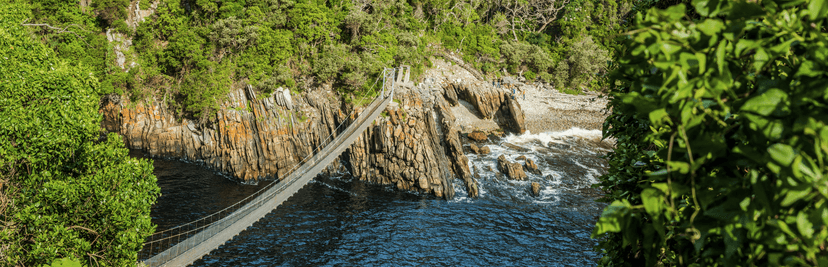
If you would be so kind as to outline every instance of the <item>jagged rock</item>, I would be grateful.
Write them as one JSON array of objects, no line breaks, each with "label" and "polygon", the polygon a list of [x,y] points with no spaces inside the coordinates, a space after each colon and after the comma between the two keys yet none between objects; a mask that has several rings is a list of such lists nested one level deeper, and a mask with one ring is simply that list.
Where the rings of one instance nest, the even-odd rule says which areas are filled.
[{"label": "jagged rock", "polygon": [[478,141],[484,141],[489,140],[485,132],[479,131],[476,130],[468,134],[468,137],[473,140]]},{"label": "jagged rock", "polygon": [[508,121],[512,131],[521,134],[525,133],[526,130],[525,125],[525,116],[518,101],[514,99],[510,98],[506,98],[503,109],[507,121]]},{"label": "jagged rock", "polygon": [[527,158],[524,166],[526,170],[527,171],[534,174],[539,175],[541,175],[541,173],[538,167],[532,159],[529,159]]},{"label": "jagged rock", "polygon": [[[365,108],[343,105],[332,90],[309,90],[294,96],[287,90],[268,98],[258,97],[250,87],[231,91],[212,120],[196,122],[176,117],[156,100],[130,104],[127,97],[118,102],[107,100],[101,111],[104,117],[102,126],[109,131],[121,134],[128,147],[142,150],[154,156],[178,158],[201,162],[215,170],[243,180],[255,180],[267,177],[282,179],[304,160],[340,133],[339,124],[353,121]],[[346,166],[355,179],[396,186],[402,190],[417,191],[441,197],[452,198],[454,178],[462,180],[470,197],[478,196],[478,185],[463,152],[459,129],[454,123],[455,119],[449,108],[450,104],[440,94],[425,103],[418,90],[409,90],[402,84],[393,96],[402,103],[391,109],[388,118],[379,118],[342,154],[348,159]],[[502,100],[492,97],[481,100],[480,105],[499,106]],[[478,150],[489,152],[488,146]]]},{"label": "jagged rock", "polygon": [[[369,128],[350,148],[351,173],[356,179],[384,184],[392,184],[398,187],[433,194],[439,197],[452,198],[454,192],[453,177],[461,178],[470,197],[478,196],[478,186],[468,165],[468,158],[464,155],[459,131],[454,124],[454,116],[449,109],[444,107],[448,105],[445,101],[436,103],[424,103],[418,90],[409,90],[402,86],[396,90],[394,98],[402,101],[401,105],[388,105],[386,118],[377,118],[377,123]],[[367,162],[367,164],[355,164],[355,162]]]},{"label": "jagged rock", "polygon": [[522,155],[520,156],[519,156],[515,159],[518,160],[526,160],[526,157]]},{"label": "jagged rock", "polygon": [[517,100],[513,99],[510,89],[503,87],[494,87],[486,83],[464,84],[460,82],[456,82],[447,85],[444,89],[446,97],[451,104],[456,106],[455,93],[458,100],[463,100],[473,105],[483,119],[490,119],[494,118],[496,114],[501,113],[509,130],[521,134],[525,132],[525,117]]},{"label": "jagged rock", "polygon": [[480,149],[474,144],[470,144],[469,147],[472,152],[476,154],[480,154]]},{"label": "jagged rock", "polygon": [[528,177],[523,170],[523,166],[518,163],[514,163],[507,160],[504,155],[500,155],[497,160],[498,164],[497,166],[499,171],[503,173],[511,179],[516,180],[524,180]]},{"label": "jagged rock", "polygon": [[539,196],[540,188],[540,184],[536,182],[532,182],[531,185],[531,191],[534,196]]},{"label": "jagged rock", "polygon": [[479,148],[479,153],[477,154],[488,154],[492,151],[491,150],[488,146],[484,146]]},{"label": "jagged rock", "polygon": [[[451,159],[451,165],[455,175],[464,181],[468,193],[470,197],[476,197],[479,195],[477,182],[472,176],[468,163],[468,158],[463,154],[462,145],[460,141],[460,133],[458,128],[455,124],[455,118],[444,100],[434,107],[439,118],[441,118],[441,128],[443,131],[444,143],[446,146],[446,153]],[[432,140],[437,140],[436,135]],[[434,146],[439,146],[437,141]],[[428,116],[429,119],[434,116]]]},{"label": "jagged rock", "polygon": [[457,93],[457,91],[453,85],[452,85],[445,87],[444,94],[445,97],[448,102],[453,106],[455,106],[459,104]]}]

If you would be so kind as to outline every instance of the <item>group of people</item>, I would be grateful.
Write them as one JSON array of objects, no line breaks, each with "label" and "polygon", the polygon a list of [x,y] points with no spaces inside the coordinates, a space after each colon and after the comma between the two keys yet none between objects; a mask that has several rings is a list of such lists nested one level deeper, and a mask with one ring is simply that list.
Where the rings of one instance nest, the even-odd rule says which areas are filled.
[{"label": "group of people", "polygon": [[[524,101],[526,96],[526,91],[525,89],[521,89],[517,86],[516,86],[512,83],[506,83],[505,85],[507,89],[511,89],[512,93],[511,95],[512,99],[516,99],[517,95],[522,95]],[[503,87],[504,84],[500,81],[495,80],[493,81],[492,82],[493,86],[499,88]]]}]

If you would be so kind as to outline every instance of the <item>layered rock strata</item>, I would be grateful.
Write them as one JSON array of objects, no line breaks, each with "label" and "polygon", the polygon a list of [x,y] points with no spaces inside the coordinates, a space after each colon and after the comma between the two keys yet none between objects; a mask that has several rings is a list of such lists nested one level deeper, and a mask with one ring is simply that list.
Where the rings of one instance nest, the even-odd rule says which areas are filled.
[{"label": "layered rock strata", "polygon": [[467,157],[463,154],[459,131],[454,123],[454,116],[448,108],[448,103],[441,97],[434,98],[424,95],[419,88],[404,85],[397,89],[394,97],[401,100],[388,106],[382,118],[377,119],[376,124],[369,128],[363,136],[352,145],[349,156],[353,176],[358,179],[383,184],[394,184],[398,189],[424,192],[441,197],[451,198],[454,193],[452,177],[456,177],[462,180],[470,196],[477,197],[477,183],[472,177]]},{"label": "layered rock strata", "polygon": [[176,158],[202,162],[216,170],[246,181],[270,177],[283,178],[305,158],[337,135],[336,125],[351,119],[334,107],[339,106],[334,95],[320,91],[310,92],[294,99],[294,109],[290,109],[275,102],[273,97],[259,98],[251,89],[241,89],[231,92],[214,119],[203,123],[186,119],[179,119],[157,103],[135,103],[107,101],[101,110],[104,116],[103,126],[109,131],[121,134],[129,148],[140,149],[153,156]]},{"label": "layered rock strata", "polygon": [[[116,98],[103,104],[101,111],[104,117],[103,126],[106,130],[121,134],[128,148],[140,149],[153,156],[183,159],[200,162],[213,169],[245,181],[269,178],[281,179],[302,163],[302,159],[310,156],[329,142],[353,120],[361,110],[341,103],[337,94],[320,89],[300,94],[275,94],[269,97],[262,97],[249,88],[233,90],[212,119],[198,121],[176,117],[157,101],[134,103]],[[470,196],[477,196],[477,185],[468,166],[468,159],[463,153],[460,133],[450,108],[451,104],[441,95],[409,83],[401,85],[395,92],[395,102],[388,106],[382,117],[378,118],[342,156],[350,173],[356,179],[395,186],[402,190],[414,191],[452,199],[454,193],[453,178],[459,178]]]}]

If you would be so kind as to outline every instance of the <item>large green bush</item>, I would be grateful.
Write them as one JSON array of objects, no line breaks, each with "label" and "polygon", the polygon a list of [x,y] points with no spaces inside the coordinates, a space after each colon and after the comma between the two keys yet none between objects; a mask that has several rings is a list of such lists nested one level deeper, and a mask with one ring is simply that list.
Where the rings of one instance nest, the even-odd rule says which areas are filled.
[{"label": "large green bush", "polygon": [[712,265],[739,265],[828,266],[828,125],[828,33],[828,3],[820,0],[712,1],[694,0],[691,13],[681,4],[661,10],[654,9],[638,16],[619,52],[619,66],[613,76],[621,86],[615,89],[611,105],[613,112],[604,125],[605,136],[618,138],[617,148],[608,157],[610,168],[608,174],[601,177],[600,187],[609,192],[603,200],[613,203],[605,209],[595,228],[594,236],[600,238],[599,250],[606,254],[600,263],[605,266]]},{"label": "large green bush", "polygon": [[134,265],[143,240],[154,231],[149,212],[159,192],[150,161],[130,158],[119,136],[112,134],[100,141],[99,84],[90,69],[82,64],[73,65],[59,58],[58,54],[39,42],[20,23],[31,16],[28,5],[6,4],[0,10],[0,179],[4,185],[0,187],[0,198],[6,198],[11,204],[0,211],[0,266],[38,266],[62,258],[80,259],[84,265],[123,266]]}]

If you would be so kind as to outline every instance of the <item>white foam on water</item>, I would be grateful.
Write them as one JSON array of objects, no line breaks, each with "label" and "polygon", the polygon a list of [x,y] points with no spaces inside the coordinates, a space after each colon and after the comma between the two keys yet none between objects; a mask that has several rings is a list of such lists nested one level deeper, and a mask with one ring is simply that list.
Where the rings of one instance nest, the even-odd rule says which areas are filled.
[{"label": "white foam on water", "polygon": [[582,164],[579,161],[575,160],[572,162],[587,171],[587,177],[589,181],[591,184],[595,184],[599,183],[598,179],[596,178],[600,176],[600,175],[599,171],[597,169],[588,167]]},{"label": "white foam on water", "polygon": [[542,144],[548,144],[549,142],[562,143],[561,139],[570,136],[580,137],[593,140],[599,140],[602,138],[602,134],[601,130],[588,130],[576,127],[563,131],[545,132],[534,134],[527,130],[524,134],[514,135],[516,134],[508,134],[503,140],[510,143],[518,143],[522,144],[534,141],[538,141]]},{"label": "white foam on water", "polygon": [[310,183],[317,183],[329,188],[333,190],[343,192],[355,197],[356,197],[360,196],[358,194],[347,190],[342,188],[337,187],[321,181],[314,179],[315,180],[311,180]]}]

